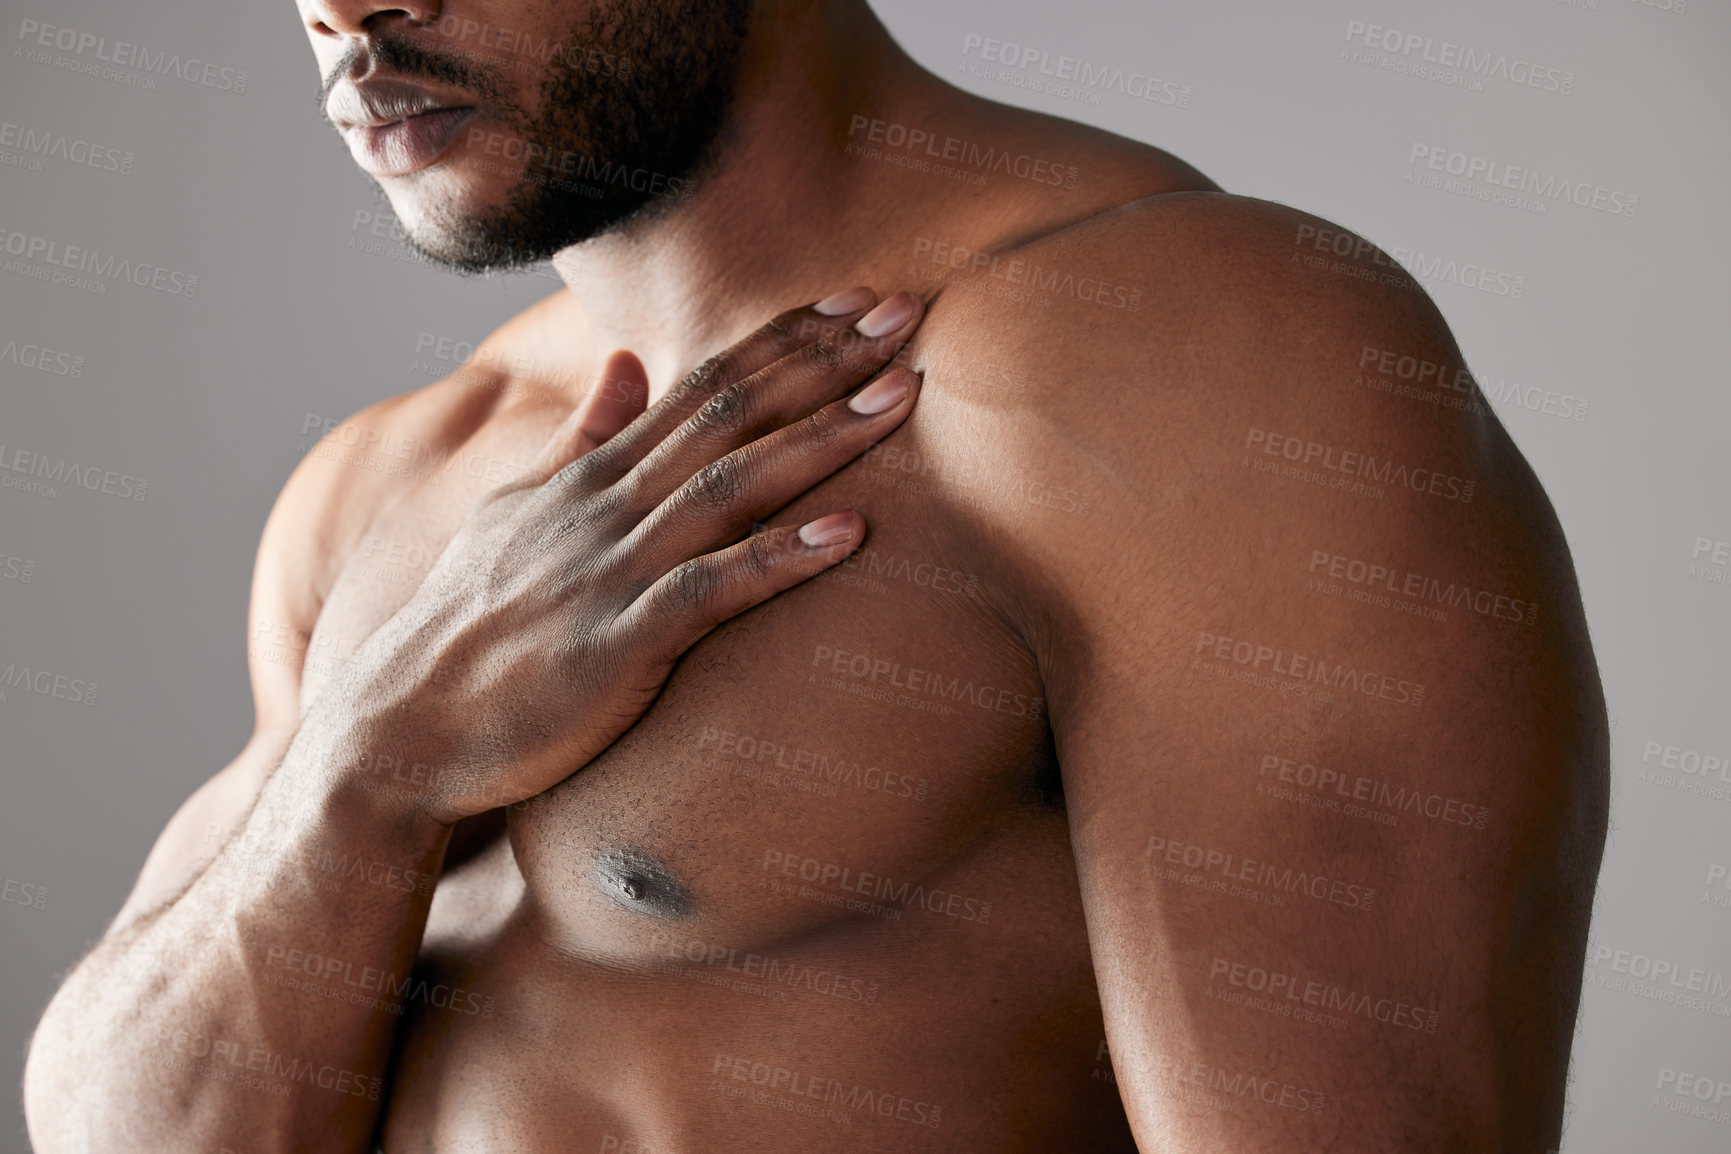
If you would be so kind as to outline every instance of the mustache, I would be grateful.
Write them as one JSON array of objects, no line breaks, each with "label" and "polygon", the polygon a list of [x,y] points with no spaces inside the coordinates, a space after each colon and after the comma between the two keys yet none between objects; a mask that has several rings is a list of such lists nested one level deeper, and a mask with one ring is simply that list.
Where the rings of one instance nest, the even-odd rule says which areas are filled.
[{"label": "mustache", "polygon": [[356,41],[346,50],[322,81],[317,94],[319,114],[329,123],[328,104],[332,92],[338,84],[348,80],[383,73],[400,78],[419,78],[470,91],[486,100],[496,98],[504,86],[496,72],[458,54],[433,51],[408,38],[394,34],[380,34]]}]

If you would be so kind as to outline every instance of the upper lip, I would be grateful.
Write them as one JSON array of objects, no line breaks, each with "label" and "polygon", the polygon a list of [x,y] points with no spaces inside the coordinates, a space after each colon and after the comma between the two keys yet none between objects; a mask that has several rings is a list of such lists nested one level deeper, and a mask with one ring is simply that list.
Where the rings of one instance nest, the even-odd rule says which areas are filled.
[{"label": "upper lip", "polygon": [[326,115],[339,130],[367,127],[381,127],[431,112],[473,106],[459,99],[443,99],[408,81],[389,79],[376,79],[357,83],[341,82],[332,89],[327,101]]}]

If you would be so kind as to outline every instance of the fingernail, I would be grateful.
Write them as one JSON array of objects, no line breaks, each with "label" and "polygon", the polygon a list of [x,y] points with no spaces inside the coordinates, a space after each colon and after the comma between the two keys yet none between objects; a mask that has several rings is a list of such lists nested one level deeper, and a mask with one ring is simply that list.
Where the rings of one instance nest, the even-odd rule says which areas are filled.
[{"label": "fingernail", "polygon": [[875,298],[874,290],[864,286],[857,286],[830,295],[812,306],[813,311],[826,316],[842,315],[866,307],[872,303]]},{"label": "fingernail", "polygon": [[896,371],[879,378],[860,391],[847,402],[850,410],[862,415],[873,415],[889,410],[901,402],[909,393],[909,382],[907,373]]},{"label": "fingernail", "polygon": [[842,543],[853,535],[853,520],[847,513],[834,513],[802,525],[798,532],[799,539],[810,547],[822,547]]},{"label": "fingernail", "polygon": [[855,328],[862,336],[875,339],[899,330],[911,316],[914,310],[914,300],[908,293],[898,293],[880,304],[856,323]]}]

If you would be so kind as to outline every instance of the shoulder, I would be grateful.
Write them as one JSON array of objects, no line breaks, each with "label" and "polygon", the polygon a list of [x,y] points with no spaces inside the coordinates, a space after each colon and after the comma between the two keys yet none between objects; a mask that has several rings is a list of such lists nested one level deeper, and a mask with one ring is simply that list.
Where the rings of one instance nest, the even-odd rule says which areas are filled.
[{"label": "shoulder", "polygon": [[[956,253],[934,243],[915,244],[915,266],[937,287],[937,305],[954,320],[946,329],[945,351],[965,359],[988,347],[1014,351],[1016,358],[1048,368],[1058,360],[1093,371],[1115,368],[1143,385],[1159,382],[1181,387],[1205,372],[1264,376],[1251,370],[1283,366],[1287,372],[1330,369],[1344,347],[1354,362],[1361,350],[1351,344],[1367,332],[1455,350],[1442,316],[1406,270],[1374,244],[1329,221],[1271,202],[1216,192],[1184,192],[1138,199],[1010,249],[988,254]],[[1089,393],[1109,392],[1112,402],[1134,402],[1138,391],[1099,380]]]},{"label": "shoulder", "polygon": [[519,314],[482,341],[450,376],[426,387],[378,401],[343,419],[307,424],[307,451],[282,488],[263,530],[255,564],[248,620],[248,665],[255,706],[255,728],[251,740],[231,764],[205,783],[178,811],[160,837],[114,926],[122,927],[183,889],[243,820],[299,724],[303,663],[327,594],[376,516],[415,482],[408,465],[421,449],[444,460],[481,429],[490,416],[515,403],[534,403],[535,391],[549,392],[570,376],[571,367],[559,358],[555,335],[570,318],[569,293],[559,292]]},{"label": "shoulder", "polygon": [[[342,568],[379,513],[416,487],[439,462],[448,462],[493,419],[511,407],[569,402],[575,372],[569,341],[556,338],[572,321],[573,305],[562,289],[515,316],[461,355],[450,375],[427,386],[382,399],[342,419],[307,418],[304,456],[283,486],[263,531],[253,579],[254,631],[264,626],[309,631]],[[294,670],[258,670],[263,679],[296,675]]]},{"label": "shoulder", "polygon": [[[1478,391],[1442,315],[1406,271],[1374,245],[1325,220],[1269,202],[1217,193],[1185,193],[1138,200],[983,260],[970,258],[942,277],[922,344],[915,347],[942,406],[991,434],[993,468],[1063,470],[1070,488],[1173,493],[1190,488],[1192,510],[1230,494],[1234,519],[1247,523],[1280,502],[1237,500],[1258,483],[1246,456],[1322,471],[1369,469],[1388,484],[1406,462],[1405,481],[1428,485],[1435,470],[1464,482],[1503,477],[1510,499],[1529,500],[1537,491],[1522,478],[1526,468]],[[1330,257],[1320,265],[1311,260],[1319,239]]]},{"label": "shoulder", "polygon": [[[928,384],[920,409],[980,450],[961,511],[1000,604],[1039,658],[1116,1063],[1138,1134],[1202,1123],[1169,1114],[1165,1072],[1204,1056],[1167,1028],[1166,998],[1195,1025],[1210,1064],[1311,1071],[1345,1110],[1341,1141],[1368,1150],[1424,1125],[1478,1149],[1486,1117],[1532,1146],[1558,1116],[1609,795],[1604,702],[1566,542],[1542,488],[1479,394],[1437,309],[1390,258],[1326,221],[1244,198],[1199,194],[1135,203],[1039,241],[945,287],[926,324]],[[1351,1046],[1327,1030],[1275,1039],[1217,997],[1215,966],[1272,958],[1306,972],[1425,993],[1415,1004],[1443,1007],[1451,1025],[1425,1046]],[[1210,1146],[1260,1149],[1227,1118]],[[1424,1099],[1380,1095],[1370,1089],[1388,1080],[1432,1088]]]},{"label": "shoulder", "polygon": [[[1058,668],[1069,644],[1115,651],[1120,664],[1140,659],[1125,648],[1185,622],[1224,637],[1233,629],[1369,631],[1410,644],[1416,660],[1495,668],[1527,660],[1535,644],[1568,658],[1545,675],[1586,703],[1597,688],[1567,544],[1544,490],[1476,387],[1437,307],[1391,257],[1339,226],[1282,206],[1221,193],[1157,196],[1100,214],[945,280],[918,351],[936,387],[921,400],[935,434],[982,449],[967,462],[972,491],[963,512],[977,548],[1012,578],[1005,608]],[[1425,597],[1360,588],[1331,576],[1337,562],[1356,576],[1372,571]],[[1531,615],[1531,630],[1500,628]]]},{"label": "shoulder", "polygon": [[424,387],[382,399],[342,419],[308,418],[306,454],[287,482],[271,519],[305,544],[311,539],[318,562],[339,569],[345,544],[354,542],[383,505],[415,487],[429,462],[444,461],[500,414],[518,407],[569,402],[578,370],[569,338],[558,339],[562,326],[567,332],[575,311],[568,292],[560,290],[515,316],[473,346],[455,346],[451,374]]},{"label": "shoulder", "polygon": [[[1173,1108],[1171,1070],[1282,1071],[1334,1101],[1331,1135],[1354,1149],[1387,1149],[1393,1135],[1428,1132],[1459,1148],[1535,1148],[1556,1133],[1608,803],[1608,744],[1602,695],[1567,546],[1544,491],[1475,388],[1442,315],[1397,263],[1346,230],[1282,206],[1205,192],[1139,200],[985,258],[940,254],[937,297],[910,355],[927,376],[916,415],[895,434],[944,498],[958,552],[990,577],[981,594],[1034,654],[1046,700],[1114,1065],[1137,1136],[1185,1134],[1197,1148],[1268,1149],[1267,1129],[1232,1115]],[[1368,1046],[1334,1030],[1270,1031],[1247,1019],[1223,974],[1263,965],[1363,990],[1401,991],[1449,1023],[1436,1034]],[[1423,1095],[1382,1093],[1390,1085],[1426,1087]]]}]

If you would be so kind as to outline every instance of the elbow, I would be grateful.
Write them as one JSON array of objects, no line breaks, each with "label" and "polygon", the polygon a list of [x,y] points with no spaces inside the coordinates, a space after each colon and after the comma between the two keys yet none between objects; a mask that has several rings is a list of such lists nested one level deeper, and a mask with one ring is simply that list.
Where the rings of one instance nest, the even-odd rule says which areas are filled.
[{"label": "elbow", "polygon": [[52,1006],[33,1034],[27,1050],[22,1085],[23,1106],[31,1149],[37,1154],[76,1154],[77,1146],[71,1139],[70,1128],[76,1111],[65,1082],[68,1065],[57,1053],[63,1046],[63,1041],[55,1036],[58,1023],[53,1021]]},{"label": "elbow", "polygon": [[124,1114],[123,1096],[114,1093],[113,1066],[91,1053],[91,1027],[79,1020],[76,1003],[68,999],[64,985],[49,1005],[32,1036],[26,1052],[22,1083],[22,1101],[31,1149],[37,1154],[87,1154],[91,1151],[138,1149]]}]

